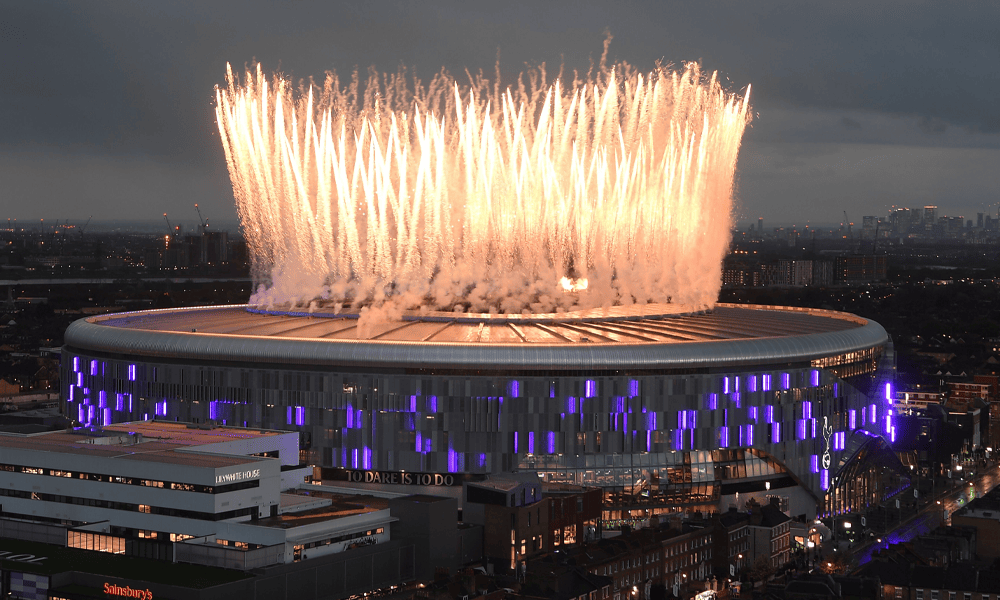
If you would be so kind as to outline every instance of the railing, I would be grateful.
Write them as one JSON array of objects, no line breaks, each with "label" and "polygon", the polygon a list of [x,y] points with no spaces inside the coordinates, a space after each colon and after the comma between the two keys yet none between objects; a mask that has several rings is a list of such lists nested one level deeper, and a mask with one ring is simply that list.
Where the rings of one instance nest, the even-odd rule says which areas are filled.
[{"label": "railing", "polygon": [[67,543],[67,530],[65,526],[14,520],[6,518],[0,518],[0,537],[51,544],[65,547]]},{"label": "railing", "polygon": [[174,557],[176,562],[184,562],[246,571],[271,565],[283,563],[285,549],[284,544],[275,545],[251,550],[244,550],[212,544],[179,542],[174,544]]}]

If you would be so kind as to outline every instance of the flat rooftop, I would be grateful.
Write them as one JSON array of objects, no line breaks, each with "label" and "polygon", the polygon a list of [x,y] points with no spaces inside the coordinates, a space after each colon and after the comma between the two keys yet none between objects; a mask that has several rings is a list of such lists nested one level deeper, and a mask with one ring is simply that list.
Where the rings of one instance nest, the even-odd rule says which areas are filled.
[{"label": "flat rooftop", "polygon": [[172,444],[192,446],[212,444],[244,439],[251,439],[284,435],[289,435],[290,432],[282,431],[242,428],[223,426],[215,426],[208,429],[197,426],[193,427],[186,423],[159,421],[138,421],[104,426],[103,431],[127,433],[141,433],[144,438],[162,440]]},{"label": "flat rooftop", "polygon": [[[285,433],[224,427],[218,427],[211,430],[189,429],[182,423],[152,422],[134,422],[108,426],[100,430],[77,429],[26,435],[0,433],[0,448],[32,450],[37,452],[64,453],[142,462],[163,463],[214,469],[236,466],[268,459],[249,456],[214,454],[196,452],[198,446],[236,439],[277,435]],[[130,433],[142,433],[142,442],[134,443]]]},{"label": "flat rooftop", "polygon": [[[341,494],[320,490],[312,490],[300,488],[296,490],[283,492],[283,496],[293,495],[311,498],[320,498],[330,500],[330,505],[299,512],[281,514],[256,521],[254,525],[287,529],[355,515],[370,513],[389,508],[387,499],[366,495]],[[282,502],[289,502],[286,498]]]},{"label": "flat rooftop", "polygon": [[[183,563],[174,563],[158,560],[71,548],[35,542],[0,538],[0,550],[16,554],[30,554],[47,557],[45,561],[38,563],[17,563],[17,570],[50,575],[74,571],[153,583],[181,585],[188,588],[204,589],[249,578],[253,575],[241,571]],[[97,592],[92,589],[80,589],[93,596]]]}]

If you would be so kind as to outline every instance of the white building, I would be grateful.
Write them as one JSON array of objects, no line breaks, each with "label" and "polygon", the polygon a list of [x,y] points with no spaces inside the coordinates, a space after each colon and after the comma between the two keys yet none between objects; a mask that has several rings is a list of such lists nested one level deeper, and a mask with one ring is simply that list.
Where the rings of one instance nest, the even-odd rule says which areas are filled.
[{"label": "white building", "polygon": [[389,507],[345,499],[314,486],[300,486],[311,470],[299,464],[299,433],[150,421],[110,425],[98,430],[85,429],[24,435],[0,432],[0,537],[42,541],[70,547],[246,570],[297,561],[389,541]]}]

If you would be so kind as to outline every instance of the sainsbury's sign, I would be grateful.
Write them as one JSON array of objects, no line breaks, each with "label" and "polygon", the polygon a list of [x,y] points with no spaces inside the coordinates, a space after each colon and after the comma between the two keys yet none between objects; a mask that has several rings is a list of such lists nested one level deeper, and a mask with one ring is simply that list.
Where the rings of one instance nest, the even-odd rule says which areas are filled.
[{"label": "sainsbury's sign", "polygon": [[260,477],[260,469],[253,469],[255,470],[242,471],[216,476],[216,484],[225,484],[236,483],[241,481],[250,480]]},{"label": "sainsbury's sign", "polygon": [[121,586],[105,582],[103,585],[103,590],[106,595],[119,596],[129,598],[135,598],[138,600],[153,600],[153,595],[150,589],[139,589],[128,586]]}]

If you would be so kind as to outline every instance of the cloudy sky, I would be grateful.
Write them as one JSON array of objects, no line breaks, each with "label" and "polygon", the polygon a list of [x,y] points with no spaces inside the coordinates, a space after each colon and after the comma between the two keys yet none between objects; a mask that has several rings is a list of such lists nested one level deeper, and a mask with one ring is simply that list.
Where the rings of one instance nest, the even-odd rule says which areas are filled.
[{"label": "cloudy sky", "polygon": [[739,162],[738,217],[771,223],[840,222],[843,210],[856,222],[865,214],[885,214],[890,206],[939,205],[939,214],[974,216],[978,212],[998,213],[1000,191],[1000,2],[509,2],[283,2],[187,0],[119,1],[0,0],[0,219],[156,219],[164,212],[191,220],[195,202],[214,220],[234,219],[232,195],[214,122],[214,86],[223,82],[226,62],[239,67],[259,59],[267,70],[279,69],[294,77],[321,76],[328,68],[346,72],[356,66],[393,70],[402,63],[427,76],[444,66],[454,72],[492,68],[499,54],[502,67],[516,72],[525,62],[583,68],[600,54],[606,30],[614,35],[609,56],[648,69],[659,59],[675,63],[696,60],[725,77],[734,92],[752,85],[753,123],[745,138]]}]

